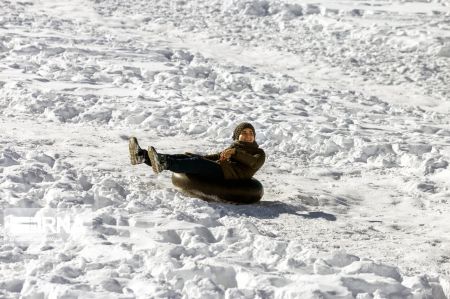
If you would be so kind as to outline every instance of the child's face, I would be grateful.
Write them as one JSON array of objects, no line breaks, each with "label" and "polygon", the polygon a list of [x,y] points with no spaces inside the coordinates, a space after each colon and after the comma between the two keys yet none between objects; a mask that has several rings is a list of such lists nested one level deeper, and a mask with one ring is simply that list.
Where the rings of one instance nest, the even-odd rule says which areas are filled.
[{"label": "child's face", "polygon": [[255,141],[255,137],[252,130],[249,128],[244,128],[246,129],[242,130],[238,138],[239,141],[248,142],[252,143],[253,142]]}]

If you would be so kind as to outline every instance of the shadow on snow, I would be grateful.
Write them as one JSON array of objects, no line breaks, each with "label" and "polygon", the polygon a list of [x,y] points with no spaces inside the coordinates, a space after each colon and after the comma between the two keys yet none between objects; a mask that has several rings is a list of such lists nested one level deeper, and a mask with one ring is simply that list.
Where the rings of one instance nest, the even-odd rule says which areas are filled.
[{"label": "shadow on snow", "polygon": [[321,211],[308,211],[306,207],[302,205],[295,205],[279,201],[262,201],[256,204],[244,205],[223,204],[225,203],[210,202],[210,206],[225,214],[229,214],[231,213],[263,219],[273,219],[278,217],[282,214],[287,214],[294,215],[308,219],[323,219],[329,221],[336,221],[336,216],[332,214]]}]

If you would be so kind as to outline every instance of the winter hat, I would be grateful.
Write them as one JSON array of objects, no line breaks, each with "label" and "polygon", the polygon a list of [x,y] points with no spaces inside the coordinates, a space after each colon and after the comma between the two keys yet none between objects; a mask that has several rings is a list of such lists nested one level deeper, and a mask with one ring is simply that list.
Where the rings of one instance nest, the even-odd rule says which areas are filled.
[{"label": "winter hat", "polygon": [[232,140],[238,140],[239,138],[239,136],[244,129],[249,128],[253,131],[254,136],[256,136],[255,130],[253,126],[253,125],[247,122],[243,122],[238,125],[237,126],[234,130],[232,138],[234,139]]}]

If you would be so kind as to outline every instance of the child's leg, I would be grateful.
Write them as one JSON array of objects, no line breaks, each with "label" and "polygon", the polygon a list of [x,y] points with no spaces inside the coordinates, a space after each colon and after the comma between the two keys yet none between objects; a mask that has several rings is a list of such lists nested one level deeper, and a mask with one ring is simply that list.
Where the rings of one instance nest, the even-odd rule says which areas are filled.
[{"label": "child's leg", "polygon": [[166,162],[166,168],[172,172],[181,173],[195,174],[201,176],[209,178],[219,179],[223,179],[223,172],[221,166],[217,163],[213,161],[205,159],[199,156],[175,155],[164,155]]},{"label": "child's leg", "polygon": [[[144,163],[149,166],[152,166],[151,161],[148,155],[148,151],[144,149],[140,149],[139,152],[140,156],[142,154],[144,157]],[[183,159],[189,158],[193,157],[188,155],[182,154],[175,154],[169,156],[173,159]],[[168,156],[170,155],[165,155]]]},{"label": "child's leg", "polygon": [[140,149],[139,154],[144,156],[144,160],[143,162],[147,165],[151,167],[151,162],[149,158],[147,150],[143,149]]},{"label": "child's leg", "polygon": [[221,166],[217,163],[197,155],[187,155],[179,154],[175,155],[161,154],[157,153],[154,147],[150,146],[147,151],[147,155],[151,161],[152,168],[155,173],[159,173],[164,170],[169,170],[173,172],[180,173],[195,174],[207,178],[220,179],[224,179],[223,172]]}]

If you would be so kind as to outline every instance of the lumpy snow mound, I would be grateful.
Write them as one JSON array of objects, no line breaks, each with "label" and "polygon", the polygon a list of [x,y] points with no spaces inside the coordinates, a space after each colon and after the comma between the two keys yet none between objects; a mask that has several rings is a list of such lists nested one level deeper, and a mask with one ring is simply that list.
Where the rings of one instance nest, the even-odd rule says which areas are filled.
[{"label": "lumpy snow mound", "polygon": [[[0,1],[0,277],[0,298],[380,298],[450,299],[450,83],[450,4],[446,1],[304,1],[226,0],[150,1],[86,0],[56,1],[46,0]],[[243,206],[206,202],[183,195],[170,184],[170,172],[156,177],[146,165],[130,166],[127,139],[136,135],[142,146],[154,145],[162,153],[216,152],[229,145],[233,127],[242,120],[255,124],[257,141],[267,154],[267,161],[256,177],[265,185],[265,195],[259,204]]]}]

